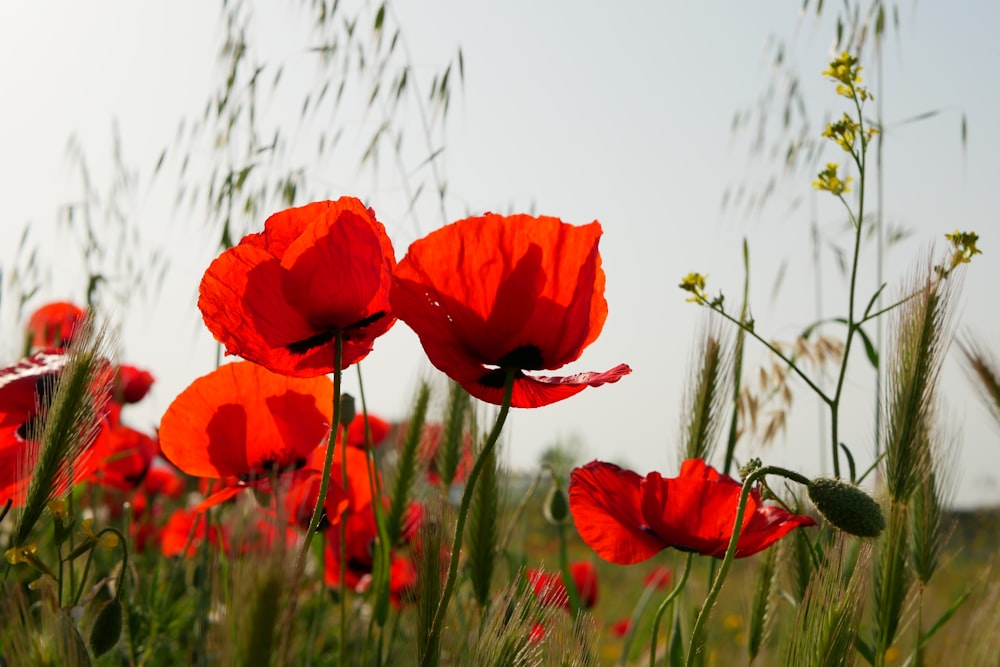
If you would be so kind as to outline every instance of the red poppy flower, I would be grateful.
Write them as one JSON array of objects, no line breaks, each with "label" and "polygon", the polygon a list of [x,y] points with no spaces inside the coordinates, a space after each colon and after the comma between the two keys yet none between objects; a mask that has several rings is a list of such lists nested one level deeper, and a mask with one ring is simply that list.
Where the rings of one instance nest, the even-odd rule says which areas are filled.
[{"label": "red poppy flower", "polygon": [[143,479],[153,460],[159,453],[159,445],[156,440],[141,432],[123,425],[119,425],[109,429],[108,436],[103,446],[94,450],[96,465],[92,480],[110,487],[125,490],[134,489]]},{"label": "red poppy flower", "polygon": [[381,223],[376,220],[373,211],[354,198],[345,197],[338,200],[318,202],[276,213],[266,220],[264,232],[248,235],[213,261],[201,281],[199,304],[206,326],[228,351],[280,373],[300,377],[318,376],[334,370],[334,336],[339,329],[343,336],[343,368],[364,358],[371,349],[375,338],[386,332],[396,320],[390,312],[388,293],[395,261],[392,246]]},{"label": "red poppy flower", "polygon": [[[742,485],[730,477],[719,473],[699,459],[684,460],[679,477],[665,478],[655,471],[643,478],[633,472],[609,463],[594,461],[572,471],[569,489],[570,507],[579,535],[603,559],[620,564],[631,564],[645,560],[667,547],[723,558],[730,539]],[[779,507],[763,505],[758,489],[753,489],[749,496],[735,556],[746,557],[766,548],[798,526],[816,525],[810,516],[792,514]]]},{"label": "red poppy flower", "polygon": [[350,422],[347,431],[347,445],[364,449],[369,441],[373,447],[379,445],[387,438],[392,427],[389,422],[375,415],[368,413],[367,418],[367,429],[370,434],[370,442],[366,437],[365,420],[360,413]]},{"label": "red poppy flower", "polygon": [[146,396],[155,380],[153,376],[149,371],[130,365],[121,365],[118,369],[115,387],[115,398],[119,403],[126,404],[136,403]]},{"label": "red poppy flower", "polygon": [[273,373],[262,367],[248,362],[237,362],[225,365],[196,380],[173,401],[161,420],[159,439],[164,456],[180,469],[191,475],[211,478],[236,477],[245,481],[268,476],[271,472],[303,467],[310,455],[328,436],[332,412],[333,386],[328,377],[293,378]]},{"label": "red poppy flower", "polygon": [[32,349],[47,348],[62,348],[68,346],[75,330],[85,315],[85,311],[74,304],[67,302],[54,302],[41,307],[32,314],[28,323],[26,333]]},{"label": "red poppy flower", "polygon": [[631,619],[627,617],[611,624],[609,628],[612,634],[618,637],[625,637],[631,627]]},{"label": "red poppy flower", "polygon": [[[528,569],[527,576],[540,603],[545,606],[557,606],[569,610],[569,597],[560,572],[549,572],[533,569]],[[570,574],[577,592],[580,603],[583,608],[590,609],[596,604],[598,593],[598,581],[596,568],[590,561],[581,561],[569,564]]]},{"label": "red poppy flower", "polygon": [[[417,570],[412,560],[408,557],[393,553],[390,557],[389,588],[389,599],[394,607],[398,608],[414,600],[417,580]],[[373,578],[370,572],[362,575],[352,587],[356,593],[363,593],[370,588]],[[330,560],[328,555],[326,562],[328,566],[337,566],[337,560]],[[339,572],[331,584],[329,578],[325,579],[329,585],[336,586],[339,576]]]},{"label": "red poppy flower", "polygon": [[[321,529],[338,523],[343,513],[349,510],[356,512],[370,507],[372,500],[372,491],[369,479],[367,455],[357,447],[344,447],[338,443],[333,454],[331,468],[331,478],[324,506],[325,522],[320,524]],[[303,529],[308,528],[317,500],[328,445],[321,445],[310,454],[304,467],[292,482],[285,500],[290,520]],[[346,454],[347,487],[342,489],[342,472]],[[375,470],[376,480],[379,473]]]},{"label": "red poppy flower", "polygon": [[[46,409],[54,396],[58,375],[66,365],[68,357],[62,353],[41,351],[4,368],[0,368],[0,508],[10,499],[15,507],[23,504],[34,463],[39,453],[39,444],[30,438],[41,430],[42,409]],[[87,478],[94,471],[97,461],[92,452],[106,447],[107,432],[105,414],[95,416],[100,422],[94,425],[93,433],[72,461],[72,469],[56,475],[57,485],[52,495],[60,495],[71,486]]]},{"label": "red poppy flower", "polygon": [[174,511],[160,532],[159,537],[161,552],[164,556],[169,557],[180,555],[190,558],[195,556],[201,543],[207,538],[216,548],[222,548],[224,552],[229,553],[229,537],[225,528],[214,525],[207,529],[208,517],[191,509],[179,509]]},{"label": "red poppy flower", "polygon": [[578,228],[551,217],[485,215],[452,223],[413,243],[396,269],[391,298],[394,313],[416,332],[431,362],[477,398],[499,405],[502,401],[505,370],[516,370],[512,401],[513,407],[538,407],[572,396],[587,387],[616,381],[631,371],[625,363],[603,373],[583,373],[566,377],[529,376],[525,371],[559,368],[579,358],[584,348],[597,338],[606,318],[605,279],[597,246],[602,229],[597,221]]},{"label": "red poppy flower", "polygon": [[[365,575],[370,574],[374,565],[373,546],[378,534],[373,509],[370,505],[362,508],[352,509],[345,512],[343,526],[344,533],[345,571],[345,585],[355,591]],[[327,585],[333,587],[340,586],[340,526],[335,526],[323,531],[326,537],[324,579]]]}]

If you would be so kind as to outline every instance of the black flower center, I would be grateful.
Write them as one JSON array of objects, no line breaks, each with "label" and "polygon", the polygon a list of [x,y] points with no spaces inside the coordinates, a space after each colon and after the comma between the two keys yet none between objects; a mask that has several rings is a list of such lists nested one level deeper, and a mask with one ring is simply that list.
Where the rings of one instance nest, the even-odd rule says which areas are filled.
[{"label": "black flower center", "polygon": [[524,376],[523,370],[538,370],[544,368],[544,363],[541,351],[536,345],[523,345],[509,352],[501,357],[498,362],[498,367],[489,371],[479,378],[479,384],[491,388],[503,388],[507,370],[515,368],[515,379]]},{"label": "black flower center", "polygon": [[[284,347],[291,353],[301,355],[328,344],[336,338],[337,328],[331,328],[304,339],[290,343]],[[387,315],[386,311],[380,311],[347,326],[342,329],[342,334],[345,341],[352,340],[354,332],[365,328]]]}]

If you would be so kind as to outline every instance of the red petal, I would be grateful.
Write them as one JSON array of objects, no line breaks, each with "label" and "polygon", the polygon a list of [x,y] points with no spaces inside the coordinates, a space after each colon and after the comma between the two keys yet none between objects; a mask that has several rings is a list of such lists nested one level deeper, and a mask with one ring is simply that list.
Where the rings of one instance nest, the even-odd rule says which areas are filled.
[{"label": "red petal", "polygon": [[328,433],[332,409],[332,382],[326,377],[305,379],[280,376],[250,362],[238,362],[223,366],[195,381],[176,398],[163,417],[160,430],[160,442],[164,456],[188,474],[205,477],[219,477],[261,474],[269,469],[286,468],[306,459]]},{"label": "red petal", "polygon": [[594,461],[572,471],[569,489],[570,507],[577,529],[582,539],[603,559],[620,564],[632,564],[648,559],[668,545],[648,531],[640,510],[640,477],[635,473],[610,463]]},{"label": "red petal", "polygon": [[371,211],[350,197],[333,202],[320,202],[274,214],[267,222],[264,233],[245,236],[239,245],[226,251],[209,266],[201,283],[199,303],[205,322],[215,337],[226,345],[227,352],[256,362],[276,372],[299,377],[312,377],[334,371],[333,330],[343,329],[343,368],[355,363],[370,352],[375,338],[389,329],[395,320],[389,311],[388,294],[394,257],[390,241]]},{"label": "red petal", "polygon": [[31,315],[27,328],[27,333],[33,349],[42,348],[67,347],[76,328],[85,315],[85,311],[73,303],[65,302],[54,302],[41,307]]},{"label": "red petal", "polygon": [[[564,399],[579,393],[588,387],[596,387],[604,384],[617,382],[620,378],[630,373],[632,369],[626,364],[621,364],[605,372],[589,372],[560,377],[532,376],[528,375],[515,379],[511,403],[512,407],[527,408],[541,407]],[[484,401],[499,405],[502,401],[503,388],[486,387],[477,381],[463,385],[470,394]]]},{"label": "red petal", "polygon": [[[397,267],[391,297],[394,313],[416,331],[431,362],[482,400],[499,403],[502,393],[481,380],[499,365],[525,370],[556,369],[579,357],[583,349],[599,335],[607,313],[604,284],[597,244],[601,231],[598,223],[577,227],[565,224],[555,218],[488,215],[455,222],[413,243]],[[583,374],[569,378],[537,378],[526,382],[546,384],[515,390],[515,407],[535,407],[566,398],[587,387],[619,379],[621,367],[606,374]]]},{"label": "red petal", "polygon": [[[389,315],[388,291],[395,262],[391,249],[388,256],[383,255],[383,240],[388,241],[384,228],[363,207],[360,213],[347,207],[328,207],[332,201],[312,205],[317,208],[315,220],[289,247],[282,259],[281,285],[286,300],[318,330],[346,329],[381,312],[383,316],[374,323],[382,334],[391,326],[392,319]],[[316,276],[329,276],[325,281]]]},{"label": "red petal", "polygon": [[735,557],[739,558],[749,556],[765,549],[797,527],[816,525],[816,521],[808,515],[798,515],[792,514],[777,506],[763,506],[751,518],[750,522],[745,525],[738,542]]},{"label": "red petal", "polygon": [[[722,475],[699,459],[691,459],[683,462],[680,474],[677,478],[664,478],[658,473],[651,473],[642,482],[642,511],[650,526],[670,545],[680,549],[721,558],[725,553],[732,535],[742,484],[727,475]],[[798,525],[811,525],[814,521],[808,517],[798,517],[778,508],[762,506],[759,493],[755,488],[748,497],[735,557],[748,556],[770,545]]]}]

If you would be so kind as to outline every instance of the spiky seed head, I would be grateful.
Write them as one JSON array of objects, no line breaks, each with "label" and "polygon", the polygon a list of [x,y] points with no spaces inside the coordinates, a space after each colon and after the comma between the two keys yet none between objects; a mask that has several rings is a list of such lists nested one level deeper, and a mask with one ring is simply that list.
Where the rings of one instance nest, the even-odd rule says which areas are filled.
[{"label": "spiky seed head", "polygon": [[815,479],[809,484],[808,491],[809,497],[820,514],[832,525],[845,532],[860,537],[877,537],[885,529],[885,520],[880,507],[876,501],[863,490],[852,484],[834,478],[820,477]]}]

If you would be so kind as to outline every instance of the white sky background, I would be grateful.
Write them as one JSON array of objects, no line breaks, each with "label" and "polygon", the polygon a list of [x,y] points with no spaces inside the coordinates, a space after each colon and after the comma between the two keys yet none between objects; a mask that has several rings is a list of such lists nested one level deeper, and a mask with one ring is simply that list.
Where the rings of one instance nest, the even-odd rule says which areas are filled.
[{"label": "white sky background", "polygon": [[[449,188],[448,212],[452,219],[488,210],[541,212],[578,224],[600,219],[610,313],[603,334],[566,373],[631,364],[632,376],[543,409],[514,411],[507,428],[507,458],[517,467],[531,467],[545,446],[579,438],[582,459],[605,458],[645,471],[676,472],[681,397],[692,342],[702,314],[675,286],[691,270],[710,275],[710,290],[722,289],[735,307],[742,285],[741,242],[749,238],[753,313],[761,334],[788,341],[815,318],[808,204],[788,213],[792,199],[812,196],[808,175],[786,185],[759,217],[719,212],[722,192],[764,167],[730,131],[733,113],[756,102],[770,79],[765,43],[773,35],[790,41],[789,56],[807,88],[817,132],[827,109],[839,109],[832,87],[819,74],[829,60],[833,12],[821,23],[797,15],[800,2],[665,2],[627,11],[602,2],[437,2],[400,2],[394,9],[418,75],[433,73],[462,46],[466,72],[465,90],[454,95],[443,165]],[[122,329],[123,360],[148,368],[159,379],[150,397],[124,415],[134,426],[152,428],[177,392],[214,366],[215,349],[195,307],[200,276],[217,251],[198,220],[170,218],[170,197],[144,180],[183,116],[198,116],[217,77],[218,5],[206,2],[130,3],[102,2],[5,3],[0,6],[0,254],[6,281],[23,227],[29,224],[52,278],[30,307],[55,299],[84,300],[74,242],[55,233],[59,208],[80,196],[79,178],[66,155],[67,139],[75,133],[84,147],[99,191],[110,181],[111,121],[118,120],[125,158],[140,171],[140,183],[127,209],[147,242],[164,246],[172,264],[157,302],[136,303],[129,313],[114,313]],[[972,2],[900,2],[901,35],[889,41],[885,57],[886,211],[889,222],[911,228],[912,235],[889,253],[885,273],[891,295],[919,256],[955,228],[979,231],[983,253],[971,265],[959,305],[961,326],[992,346],[1000,343],[995,291],[1000,282],[996,156],[1000,147],[1000,44],[991,32],[1000,21],[1000,5]],[[958,432],[956,503],[963,506],[1000,503],[1000,432],[972,389],[953,350],[943,374],[944,413]],[[414,335],[400,322],[362,364],[370,409],[395,420],[404,416],[417,380],[431,374]],[[340,173],[307,173],[310,190],[329,198],[352,194],[371,204],[390,232],[399,258],[416,235],[397,186],[357,175],[353,155]],[[800,384],[789,434],[763,454],[767,461],[820,473],[815,403]],[[872,458],[871,373],[859,362],[850,377],[842,435],[864,466]],[[261,2],[258,36],[270,56],[294,70],[310,45],[273,3]],[[829,252],[822,261],[827,316],[844,314],[845,295]],[[822,232],[846,244],[841,211],[821,195],[814,200]],[[13,360],[19,335],[10,300],[1,303],[4,359]],[[300,110],[269,99],[266,111],[295,125]],[[790,263],[778,300],[770,294],[779,264]],[[894,129],[893,122],[937,109],[940,116]],[[874,273],[862,271],[861,302],[875,289]],[[440,223],[432,207],[420,214],[424,233]],[[964,112],[970,137],[964,153],[958,129]],[[750,369],[767,359],[751,344]],[[845,161],[832,144],[823,160]],[[356,386],[352,370],[345,389]]]}]

